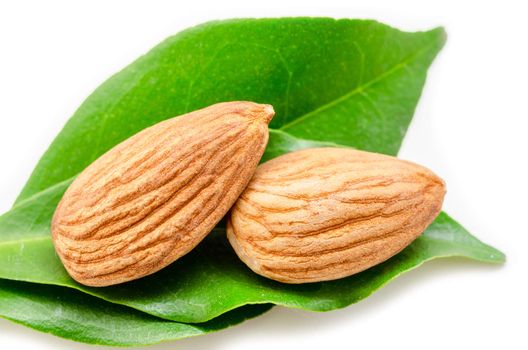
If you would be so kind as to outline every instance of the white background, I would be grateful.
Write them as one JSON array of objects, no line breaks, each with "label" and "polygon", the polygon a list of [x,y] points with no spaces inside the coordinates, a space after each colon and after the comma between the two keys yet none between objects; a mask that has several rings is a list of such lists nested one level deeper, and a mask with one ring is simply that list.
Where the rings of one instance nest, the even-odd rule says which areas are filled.
[{"label": "white background", "polygon": [[[492,266],[459,259],[434,261],[395,280],[366,300],[342,310],[320,314],[279,308],[239,326],[215,334],[154,346],[149,349],[334,349],[398,349],[527,349],[528,281],[528,231],[526,223],[528,216],[528,140],[528,11],[521,1],[330,1],[219,1],[11,1],[1,2],[0,7],[0,213],[8,210],[38,159],[69,117],[88,94],[107,78],[166,37],[188,27],[208,20],[235,17],[293,16],[302,15],[377,19],[405,30],[424,30],[443,24],[448,32],[448,43],[431,69],[420,104],[400,155],[429,167],[442,176],[449,186],[444,208],[478,237],[504,251],[509,259],[504,266]],[[37,332],[0,319],[0,349],[89,349],[95,348]]]}]

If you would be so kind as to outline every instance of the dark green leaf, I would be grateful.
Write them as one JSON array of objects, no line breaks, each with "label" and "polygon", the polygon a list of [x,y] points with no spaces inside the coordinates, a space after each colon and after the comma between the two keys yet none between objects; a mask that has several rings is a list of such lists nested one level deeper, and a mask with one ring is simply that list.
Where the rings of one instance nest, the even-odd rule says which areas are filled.
[{"label": "dark green leaf", "polygon": [[257,305],[247,306],[227,313],[218,318],[205,323],[197,324],[186,324],[163,320],[125,307],[105,302],[70,289],[3,280],[0,280],[0,316],[43,332],[50,333],[65,338],[87,343],[120,346],[133,346],[146,345],[205,334],[223,329],[259,315],[270,309],[270,305]]}]

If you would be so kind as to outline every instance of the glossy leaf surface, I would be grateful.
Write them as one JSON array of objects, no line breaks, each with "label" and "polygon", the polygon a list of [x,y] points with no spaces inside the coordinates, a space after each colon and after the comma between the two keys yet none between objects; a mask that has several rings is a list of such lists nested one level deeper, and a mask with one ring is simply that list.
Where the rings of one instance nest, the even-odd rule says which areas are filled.
[{"label": "glossy leaf surface", "polygon": [[[299,285],[286,285],[257,276],[239,261],[225,241],[221,224],[196,250],[162,271],[134,282],[105,288],[90,288],[77,284],[66,273],[55,253],[50,239],[49,224],[57,203],[73,178],[96,158],[121,141],[141,130],[162,120],[218,102],[230,100],[250,100],[274,105],[277,113],[271,125],[269,142],[263,161],[297,149],[323,145],[356,148],[395,155],[402,141],[421,93],[428,67],[443,45],[446,36],[442,29],[408,34],[373,21],[305,18],[236,20],[209,23],[187,30],[168,39],[101,85],[81,106],[57,137],[38,164],[12,210],[0,217],[0,278],[69,287],[167,319],[185,322],[204,322],[244,304],[269,303],[312,310],[324,311],[346,306],[364,298],[398,275],[436,257],[461,256],[488,262],[502,262],[503,254],[477,240],[447,215],[442,214],[419,239],[401,253],[384,263],[357,275],[337,281]],[[38,290],[57,287],[38,286],[10,288],[4,281],[0,289],[6,295],[25,294],[37,304],[52,303],[45,291],[37,298]],[[21,314],[12,318],[41,330],[40,321],[23,320]],[[65,292],[64,300],[69,300],[70,292]],[[70,301],[75,304],[78,296]]]},{"label": "glossy leaf surface", "polygon": [[0,316],[43,332],[50,333],[65,338],[85,343],[120,346],[131,346],[148,345],[165,341],[180,339],[210,333],[239,323],[247,319],[257,316],[270,309],[271,305],[253,305],[229,312],[216,319],[200,324],[187,324],[168,321],[153,317],[126,307],[115,305],[70,289],[4,280],[0,280]]}]

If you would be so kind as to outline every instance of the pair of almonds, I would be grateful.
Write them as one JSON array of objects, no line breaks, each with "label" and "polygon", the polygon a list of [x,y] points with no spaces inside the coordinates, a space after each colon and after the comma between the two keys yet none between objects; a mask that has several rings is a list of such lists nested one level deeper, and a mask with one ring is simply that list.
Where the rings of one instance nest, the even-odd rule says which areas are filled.
[{"label": "pair of almonds", "polygon": [[289,153],[257,167],[268,141],[268,125],[274,114],[272,106],[246,102],[230,102],[218,104],[162,122],[142,131],[113,148],[85,169],[70,186],[58,206],[52,221],[52,237],[57,252],[68,272],[79,283],[91,286],[107,286],[132,280],[154,273],[191,251],[214,227],[232,207],[228,223],[227,236],[236,253],[256,273],[281,282],[300,283],[337,279],[359,272],[386,260],[410,244],[434,219],[440,211],[445,190],[443,181],[426,168],[388,156],[342,148],[315,148]]}]

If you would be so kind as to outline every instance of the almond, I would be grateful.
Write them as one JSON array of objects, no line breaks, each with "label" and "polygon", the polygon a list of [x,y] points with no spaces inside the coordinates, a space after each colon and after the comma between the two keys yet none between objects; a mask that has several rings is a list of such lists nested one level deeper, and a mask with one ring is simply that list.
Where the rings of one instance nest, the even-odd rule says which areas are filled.
[{"label": "almond", "polygon": [[275,280],[288,283],[300,283],[332,280],[352,275],[380,263],[397,254],[421,234],[440,212],[445,192],[444,182],[428,169],[413,163],[384,155],[342,148],[315,148],[289,153],[260,165],[251,181],[234,206],[228,224],[228,239],[239,257],[256,273]]},{"label": "almond", "polygon": [[106,286],[136,279],[154,273],[189,252],[206,236],[226,213],[246,186],[254,172],[266,147],[268,136],[267,126],[274,114],[272,107],[249,102],[230,102],[218,104],[162,122],[142,131],[113,148],[85,169],[69,187],[57,208],[52,221],[52,236],[56,250],[69,274],[80,283],[91,286]]}]

